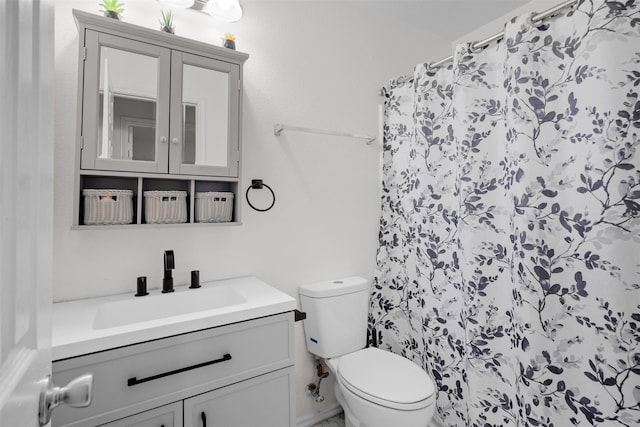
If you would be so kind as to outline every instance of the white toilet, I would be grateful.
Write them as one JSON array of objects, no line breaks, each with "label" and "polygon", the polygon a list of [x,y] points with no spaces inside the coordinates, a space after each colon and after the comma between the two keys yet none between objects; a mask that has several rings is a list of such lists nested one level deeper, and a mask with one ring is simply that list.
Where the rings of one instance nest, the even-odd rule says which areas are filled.
[{"label": "white toilet", "polygon": [[398,355],[373,347],[365,348],[368,310],[369,286],[368,281],[360,277],[350,277],[342,279],[300,286],[301,308],[307,315],[304,326],[308,351],[324,359],[335,379],[335,394],[345,413],[346,427],[388,427],[392,426],[415,427],[428,427],[435,410],[435,389],[433,381],[422,369],[412,362]]}]

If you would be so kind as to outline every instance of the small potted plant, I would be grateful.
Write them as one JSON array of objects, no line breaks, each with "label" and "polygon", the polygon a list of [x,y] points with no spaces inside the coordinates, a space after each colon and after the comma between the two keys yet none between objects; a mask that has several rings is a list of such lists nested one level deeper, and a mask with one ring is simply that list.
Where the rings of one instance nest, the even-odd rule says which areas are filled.
[{"label": "small potted plant", "polygon": [[234,50],[236,49],[235,40],[235,36],[231,33],[225,33],[223,39],[223,47],[228,48]]},{"label": "small potted plant", "polygon": [[171,11],[169,10],[167,11],[161,11],[162,15],[162,16],[159,20],[160,26],[161,24],[160,30],[167,33],[174,34],[173,16]]},{"label": "small potted plant", "polygon": [[119,2],[119,0],[102,0],[99,4],[102,8],[105,17],[108,17],[114,19],[120,19],[120,15],[124,10],[124,4]]}]

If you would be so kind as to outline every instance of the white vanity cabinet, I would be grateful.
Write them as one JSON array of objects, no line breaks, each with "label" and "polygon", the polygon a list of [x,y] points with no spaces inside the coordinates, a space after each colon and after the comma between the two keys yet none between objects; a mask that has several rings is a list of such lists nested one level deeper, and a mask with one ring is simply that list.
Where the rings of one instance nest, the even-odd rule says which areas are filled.
[{"label": "white vanity cabinet", "polygon": [[[186,191],[188,199],[188,223],[194,223],[195,192],[233,192],[238,200],[239,191],[242,124],[242,66],[248,58],[247,54],[88,13],[73,10],[79,33],[80,58],[78,71],[77,163],[75,226],[83,226],[82,190],[87,189],[132,190],[134,205],[133,224],[144,224],[143,191]],[[233,222],[239,223],[238,208],[240,204],[236,201]]]},{"label": "white vanity cabinet", "polygon": [[182,403],[178,402],[160,407],[118,420],[100,425],[100,427],[183,427],[183,416]]},{"label": "white vanity cabinet", "polygon": [[190,398],[184,401],[184,425],[190,427],[212,427],[216,426],[233,427],[268,427],[291,426],[290,413],[277,408],[285,408],[292,399],[289,376],[284,372],[276,372],[261,376],[253,381],[235,384],[224,388]]},{"label": "white vanity cabinet", "polygon": [[94,377],[92,404],[86,408],[60,407],[53,413],[52,426],[105,426],[167,427],[172,426],[223,427],[285,427],[294,425],[294,346],[293,311],[232,324],[55,361],[53,365],[53,379],[55,383],[64,383],[81,373],[92,373]]}]

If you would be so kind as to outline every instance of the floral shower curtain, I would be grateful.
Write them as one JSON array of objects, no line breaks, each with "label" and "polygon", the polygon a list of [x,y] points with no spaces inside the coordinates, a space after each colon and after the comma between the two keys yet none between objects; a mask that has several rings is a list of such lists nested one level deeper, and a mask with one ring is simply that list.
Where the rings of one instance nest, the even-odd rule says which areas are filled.
[{"label": "floral shower curtain", "polygon": [[526,15],[506,24],[504,40],[476,53],[460,45],[449,68],[430,71],[425,65],[417,66],[411,82],[392,82],[386,101],[382,201],[379,246],[369,322],[375,343],[421,364],[438,385],[436,422],[444,426],[640,426],[640,152],[640,8],[634,0],[622,1],[583,1],[575,10],[534,25]]}]

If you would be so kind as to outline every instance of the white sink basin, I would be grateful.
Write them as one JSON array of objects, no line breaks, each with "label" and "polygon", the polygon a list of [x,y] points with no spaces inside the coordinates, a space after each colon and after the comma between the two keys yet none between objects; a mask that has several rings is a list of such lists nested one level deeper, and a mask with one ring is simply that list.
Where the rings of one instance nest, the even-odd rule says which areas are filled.
[{"label": "white sink basin", "polygon": [[190,289],[186,286],[177,286],[174,293],[161,294],[157,289],[150,290],[151,296],[136,297],[131,293],[57,303],[53,304],[52,329],[52,360],[60,360],[81,355],[200,330],[290,311],[296,309],[296,300],[255,277],[241,277],[211,282],[203,282],[200,289]]},{"label": "white sink basin", "polygon": [[228,286],[219,286],[210,288],[188,289],[180,289],[179,292],[142,297],[121,301],[103,303],[97,308],[93,324],[93,329],[103,329],[159,319],[238,305],[248,301]]}]

